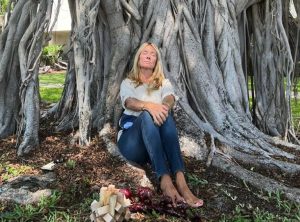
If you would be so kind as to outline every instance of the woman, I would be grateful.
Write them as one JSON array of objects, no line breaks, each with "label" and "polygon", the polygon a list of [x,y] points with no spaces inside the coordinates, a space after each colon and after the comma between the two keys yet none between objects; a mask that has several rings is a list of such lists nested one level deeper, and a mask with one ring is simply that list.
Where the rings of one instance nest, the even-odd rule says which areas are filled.
[{"label": "woman", "polygon": [[[119,133],[118,146],[123,156],[127,159],[141,165],[150,162],[160,182],[160,187],[164,195],[170,197],[174,206],[176,206],[176,202],[181,201],[186,201],[191,207],[198,207],[203,205],[203,201],[194,196],[188,187],[183,173],[184,166],[180,150],[176,126],[170,111],[174,105],[175,99],[173,88],[170,82],[164,77],[159,50],[153,43],[145,43],[140,46],[135,56],[133,67],[128,76],[121,84],[120,94],[123,108],[125,109],[120,121],[120,125],[122,129]],[[173,184],[171,175],[175,175],[175,181],[176,185]]]}]

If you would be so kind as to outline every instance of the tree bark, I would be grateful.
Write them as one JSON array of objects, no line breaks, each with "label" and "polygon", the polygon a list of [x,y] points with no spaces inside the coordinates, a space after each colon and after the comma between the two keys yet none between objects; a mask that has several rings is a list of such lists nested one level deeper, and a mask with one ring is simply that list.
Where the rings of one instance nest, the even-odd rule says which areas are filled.
[{"label": "tree bark", "polygon": [[[25,31],[25,27],[28,26],[29,7],[29,3],[25,1],[19,1],[16,5],[8,23],[1,35],[0,42],[0,64],[1,69],[0,74],[0,120],[1,118],[0,127],[0,138],[4,138],[9,135],[13,134],[16,130],[17,125],[18,113],[19,108],[20,104],[20,100],[18,96],[18,86],[20,82],[19,60],[17,55],[18,43]],[[23,7],[27,11],[22,11]],[[21,22],[19,26],[19,21]]]},{"label": "tree bark", "polygon": [[39,128],[39,88],[38,81],[39,59],[41,52],[45,33],[49,24],[53,1],[49,1],[43,0],[39,2],[32,0],[28,1],[20,0],[15,2],[15,6],[3,33],[2,32],[0,43],[0,82],[1,88],[0,101],[0,117],[1,121],[0,130],[0,139],[17,132],[18,137],[17,143],[18,149],[18,155],[28,154],[32,150],[39,146],[38,134]]},{"label": "tree bark", "polygon": [[[286,36],[282,24],[278,19],[282,17],[282,6],[280,1],[277,1],[272,4],[268,1],[266,1],[260,5],[260,8],[256,5],[252,7],[252,11],[254,38],[255,43],[252,52],[252,60],[254,69],[255,93],[255,122],[261,130],[273,136],[280,136],[284,137],[289,127],[290,129],[290,113],[287,104],[290,98],[290,77],[293,66],[292,56],[286,41]],[[285,97],[284,82],[285,76],[287,80],[287,97]],[[268,16],[261,17],[260,15],[263,10]],[[276,19],[272,19],[272,15],[276,15]],[[287,50],[281,51],[286,48]]]}]

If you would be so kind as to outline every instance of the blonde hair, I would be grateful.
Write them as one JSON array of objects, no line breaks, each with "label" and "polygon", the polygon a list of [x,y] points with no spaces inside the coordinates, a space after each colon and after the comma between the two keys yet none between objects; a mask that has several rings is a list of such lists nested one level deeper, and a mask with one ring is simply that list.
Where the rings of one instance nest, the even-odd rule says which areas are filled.
[{"label": "blonde hair", "polygon": [[132,80],[136,85],[136,87],[143,84],[139,76],[140,72],[139,62],[139,58],[141,53],[144,48],[150,45],[155,49],[157,58],[155,66],[153,70],[153,73],[150,80],[149,89],[148,89],[150,93],[153,90],[157,90],[162,84],[162,83],[165,78],[163,71],[162,63],[161,60],[161,56],[158,48],[154,43],[150,43],[146,42],[141,45],[137,51],[134,58],[133,66],[129,73],[128,78]]}]

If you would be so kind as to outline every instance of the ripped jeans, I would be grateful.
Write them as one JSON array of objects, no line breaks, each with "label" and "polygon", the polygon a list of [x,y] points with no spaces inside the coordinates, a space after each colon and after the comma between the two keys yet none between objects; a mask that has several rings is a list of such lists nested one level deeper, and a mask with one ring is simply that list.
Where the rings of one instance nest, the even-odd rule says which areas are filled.
[{"label": "ripped jeans", "polygon": [[127,160],[134,162],[140,165],[151,163],[153,169],[159,179],[162,175],[171,173],[175,175],[176,172],[184,170],[184,165],[181,154],[178,137],[176,126],[173,118],[170,113],[162,126],[157,126],[154,122],[151,116],[147,111],[143,111],[134,121],[132,126],[124,131],[118,141],[118,146],[121,153]]}]

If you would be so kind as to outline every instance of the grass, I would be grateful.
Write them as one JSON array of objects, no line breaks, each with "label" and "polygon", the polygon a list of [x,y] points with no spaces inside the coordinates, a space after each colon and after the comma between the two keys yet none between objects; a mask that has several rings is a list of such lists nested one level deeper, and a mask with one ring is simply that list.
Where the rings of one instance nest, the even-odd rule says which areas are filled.
[{"label": "grass", "polygon": [[208,181],[204,179],[199,178],[195,175],[193,174],[187,173],[187,180],[190,185],[191,186],[193,187],[204,186],[208,184]]},{"label": "grass", "polygon": [[[5,211],[5,213],[0,214],[0,222],[16,222],[14,221],[23,222],[41,221],[46,222],[71,222],[90,221],[86,219],[89,218],[90,210],[90,206],[93,200],[99,199],[99,193],[94,193],[89,197],[83,199],[81,204],[72,206],[69,208],[62,207],[60,203],[68,200],[68,193],[64,193],[54,190],[51,196],[42,198],[40,200],[37,204],[32,204],[24,205],[16,204],[12,206],[10,211]],[[1,211],[1,203],[0,205],[0,213]]]},{"label": "grass", "polygon": [[274,193],[268,193],[265,197],[269,203],[273,203],[276,208],[276,211],[270,212],[267,210],[258,208],[258,207],[252,208],[254,207],[244,204],[238,204],[235,208],[231,215],[224,215],[220,222],[262,222],[285,221],[287,222],[300,221],[300,205],[288,201],[284,199],[281,192],[278,191]]},{"label": "grass", "polygon": [[0,221],[18,221],[23,222],[28,221],[43,221],[52,222],[61,221],[72,222],[79,221],[75,216],[66,211],[62,211],[59,209],[57,209],[58,201],[62,198],[62,194],[60,192],[54,191],[50,197],[41,199],[38,204],[19,205],[15,205],[11,211],[4,213],[0,215]]},{"label": "grass", "polygon": [[297,99],[292,99],[291,102],[291,109],[292,113],[293,121],[294,128],[296,132],[299,132],[300,128],[300,101],[295,100]]},{"label": "grass", "polygon": [[40,90],[41,100],[50,103],[55,103],[59,101],[60,100],[63,89],[64,88],[54,88],[40,87]]},{"label": "grass", "polygon": [[0,174],[0,181],[6,181],[10,179],[11,178],[21,175],[25,174],[30,173],[34,170],[34,168],[30,166],[21,164],[17,164],[1,163],[0,166],[0,172],[4,172]]},{"label": "grass", "polygon": [[39,80],[40,84],[64,84],[65,78],[65,74],[63,71],[62,73],[48,74],[40,74],[39,76]]},{"label": "grass", "polygon": [[63,90],[63,86],[65,79],[65,73],[58,73],[54,74],[39,74],[40,92],[41,100],[45,102],[51,103],[55,103],[58,102],[61,97],[62,92]]},{"label": "grass", "polygon": [[66,163],[66,167],[70,169],[74,169],[76,165],[76,161],[74,160],[68,160]]}]

